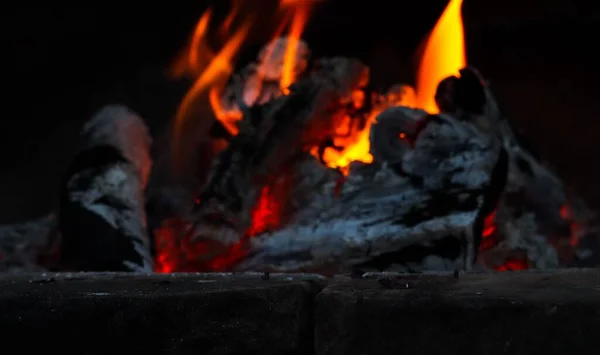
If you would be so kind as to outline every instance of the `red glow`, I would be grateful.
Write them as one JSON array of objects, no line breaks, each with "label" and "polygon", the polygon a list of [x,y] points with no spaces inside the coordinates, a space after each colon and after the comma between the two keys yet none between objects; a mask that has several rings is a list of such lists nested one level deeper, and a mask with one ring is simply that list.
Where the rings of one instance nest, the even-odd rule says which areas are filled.
[{"label": "red glow", "polygon": [[485,238],[489,237],[493,234],[496,229],[495,220],[495,211],[489,215],[485,217],[484,222],[484,228],[482,233],[482,237]]},{"label": "red glow", "polygon": [[171,219],[164,222],[161,227],[156,230],[154,234],[155,238],[156,255],[155,262],[155,272],[162,273],[170,273],[178,270],[179,261],[181,260],[181,253],[180,244],[177,239],[180,231],[186,226],[178,219]]},{"label": "red glow", "polygon": [[495,271],[512,271],[525,270],[529,269],[529,264],[527,260],[525,259],[520,259],[517,258],[513,259],[507,259],[503,265],[496,267]]},{"label": "red glow", "polygon": [[259,198],[252,212],[252,224],[246,233],[249,237],[255,236],[275,227],[279,225],[279,206],[272,193],[270,187],[264,187],[261,191]]},{"label": "red glow", "polygon": [[495,216],[496,212],[495,209],[493,212],[484,218],[484,224],[482,234],[482,238],[481,243],[479,249],[480,251],[484,251],[489,249],[493,247],[497,243],[496,238],[493,237],[494,233],[496,230]]},{"label": "red glow", "polygon": [[218,243],[209,241],[192,242],[187,238],[181,238],[189,224],[179,219],[167,220],[155,233],[155,242],[157,253],[155,264],[155,271],[159,273],[182,272],[197,272],[226,271],[246,256],[246,247],[247,240],[279,225],[279,207],[270,187],[266,187],[261,190],[257,203],[252,211],[252,224],[241,241],[229,247],[225,251],[218,253],[219,247]]}]

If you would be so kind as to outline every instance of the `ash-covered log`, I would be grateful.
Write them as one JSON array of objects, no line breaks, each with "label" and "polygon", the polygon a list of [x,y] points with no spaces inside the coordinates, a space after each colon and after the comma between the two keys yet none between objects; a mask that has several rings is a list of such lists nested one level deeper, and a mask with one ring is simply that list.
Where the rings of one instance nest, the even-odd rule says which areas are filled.
[{"label": "ash-covered log", "polygon": [[82,132],[83,144],[67,172],[61,188],[59,219],[59,227],[62,238],[60,261],[61,268],[79,271],[118,271],[149,272],[153,271],[144,208],[144,192],[152,163],[149,152],[151,142],[145,122],[136,114],[124,106],[107,106],[94,115],[85,125]]},{"label": "ash-covered log", "polygon": [[[250,255],[237,267],[242,270],[326,270],[332,272],[343,272],[409,246],[428,245],[447,238],[455,239],[459,244],[458,253],[441,261],[445,269],[470,269],[475,258],[477,246],[477,222],[496,173],[502,173],[496,168],[501,162],[501,145],[497,137],[484,133],[472,122],[444,114],[426,116],[421,110],[421,128],[405,133],[415,141],[390,148],[371,142],[382,153],[375,155],[380,158],[371,164],[354,164],[340,191],[329,190],[313,196],[315,200],[299,211],[292,222],[277,231],[265,234],[251,240]],[[407,108],[393,108],[379,115],[378,123],[373,125],[371,138],[395,133],[387,124],[394,115],[399,123],[396,128],[404,129],[406,122],[416,123],[415,116],[420,112]],[[413,267],[417,271],[434,268],[433,263],[440,264],[440,258],[434,260],[430,258]],[[391,149],[395,154],[386,151]]]},{"label": "ash-covered log", "polygon": [[239,122],[239,132],[230,142],[227,148],[216,158],[208,180],[198,195],[199,199],[193,218],[195,223],[192,233],[196,239],[212,239],[224,245],[230,245],[239,241],[251,222],[251,209],[255,205],[259,191],[275,177],[294,163],[295,158],[310,147],[319,145],[333,133],[337,120],[346,115],[351,99],[353,90],[364,87],[368,79],[368,68],[357,60],[341,58],[332,58],[319,61],[314,70],[291,86],[289,94],[272,100],[263,105],[255,105],[244,109],[243,120]]},{"label": "ash-covered log", "polygon": [[[284,93],[281,87],[281,80],[283,75],[286,49],[290,40],[286,37],[278,37],[261,49],[255,62],[251,62],[239,72],[234,74],[220,96],[213,96],[219,92],[214,91],[211,97],[213,108],[217,109],[216,113],[229,131],[238,131],[233,122],[241,118],[243,110],[248,107],[265,104],[278,97],[282,96]],[[298,78],[306,73],[310,57],[310,50],[305,42],[298,40],[297,45],[294,73],[294,77]]]},{"label": "ash-covered log", "polygon": [[479,219],[483,239],[480,252],[479,263],[487,269],[555,268],[560,265],[569,265],[574,255],[579,239],[587,236],[597,223],[590,223],[592,213],[579,198],[568,193],[561,179],[539,160],[523,147],[506,118],[501,112],[488,84],[474,68],[461,69],[459,77],[449,77],[441,82],[436,93],[436,101],[442,112],[462,117],[472,117],[480,129],[498,137],[506,154],[506,168],[508,172],[505,178],[505,189],[493,191],[498,197],[496,205],[488,205],[482,211],[487,222],[484,230],[484,219]]}]

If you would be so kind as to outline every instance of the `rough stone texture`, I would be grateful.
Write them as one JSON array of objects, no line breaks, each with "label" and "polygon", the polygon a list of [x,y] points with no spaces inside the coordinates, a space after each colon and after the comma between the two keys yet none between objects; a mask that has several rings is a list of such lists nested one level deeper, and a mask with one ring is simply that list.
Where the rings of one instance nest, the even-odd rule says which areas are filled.
[{"label": "rough stone texture", "polygon": [[597,331],[600,327],[600,271],[591,270],[559,270],[551,273],[531,272],[459,275],[430,275],[366,274],[360,279],[337,277],[327,281],[315,275],[210,274],[133,275],[115,274],[40,274],[25,276],[0,275],[0,343],[3,349],[18,349],[20,353],[102,354],[113,353],[136,354],[370,354],[380,354],[543,355],[597,354],[600,347]]},{"label": "rough stone texture", "polygon": [[285,277],[275,275],[266,280],[260,275],[251,274],[237,277],[229,274],[203,275],[154,275],[140,276],[112,274],[96,275],[85,274],[49,275],[0,278],[0,343],[4,349],[16,349],[25,354],[56,352],[63,354],[103,354],[112,353],[149,354],[304,354],[312,352],[312,302],[318,287],[311,276]]},{"label": "rough stone texture", "polygon": [[315,334],[316,354],[459,354],[463,355],[526,354],[575,354],[596,353],[600,347],[600,337],[596,336],[600,325],[600,272],[593,270],[564,270],[551,273],[514,273],[461,275],[458,279],[452,276],[399,276],[371,275],[370,279],[337,281],[326,288],[316,297]]}]

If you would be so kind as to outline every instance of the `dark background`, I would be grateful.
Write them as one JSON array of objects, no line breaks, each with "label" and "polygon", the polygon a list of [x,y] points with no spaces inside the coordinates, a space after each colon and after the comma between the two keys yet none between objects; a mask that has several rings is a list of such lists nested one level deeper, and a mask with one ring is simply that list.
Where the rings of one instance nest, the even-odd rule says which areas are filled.
[{"label": "dark background", "polygon": [[[164,73],[183,45],[209,0],[173,3],[141,4],[127,6],[107,3],[62,7],[58,5],[23,6],[3,10],[0,16],[0,35],[3,94],[0,128],[0,224],[26,219],[49,211],[55,204],[56,186],[74,151],[77,133],[83,121],[104,104],[120,102],[129,105],[147,120],[154,135],[163,131],[189,83],[168,79]],[[562,177],[595,206],[600,208],[599,170],[595,167],[600,151],[600,122],[597,116],[599,89],[598,85],[600,56],[595,39],[600,21],[600,11],[586,1],[528,0],[464,0],[463,10],[467,42],[468,63],[477,67],[487,77],[511,121],[523,132],[539,153],[555,167]],[[413,82],[414,54],[422,39],[432,27],[446,4],[444,0],[399,1],[379,0],[363,1],[329,0],[316,8],[304,36],[316,55],[340,55],[357,56],[371,66],[373,85],[383,87],[398,82]],[[257,4],[257,9],[268,8],[273,1],[247,0]],[[250,47],[268,39],[258,30]],[[268,23],[269,15],[265,13],[261,22]]]}]

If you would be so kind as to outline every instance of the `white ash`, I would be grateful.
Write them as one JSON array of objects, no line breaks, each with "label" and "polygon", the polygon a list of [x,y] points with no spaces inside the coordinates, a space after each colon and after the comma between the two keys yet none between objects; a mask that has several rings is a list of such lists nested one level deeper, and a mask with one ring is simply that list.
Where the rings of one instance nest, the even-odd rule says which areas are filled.
[{"label": "white ash", "polygon": [[[248,65],[238,73],[234,74],[232,78],[219,99],[221,107],[225,110],[225,115],[229,115],[238,117],[241,116],[243,107],[248,107],[263,104],[283,95],[280,82],[282,77],[286,49],[289,41],[289,37],[279,37],[263,47],[259,53],[255,62]],[[299,40],[297,46],[294,73],[294,77],[301,75],[306,71],[310,54],[310,50],[305,42]]]},{"label": "white ash", "polygon": [[123,106],[116,105],[103,108],[86,123],[82,132],[85,143],[82,148],[82,152],[90,151],[99,147],[107,146],[115,148],[126,160],[114,162],[104,167],[91,167],[76,171],[69,177],[66,183],[67,197],[70,202],[95,214],[131,241],[133,247],[144,261],[139,265],[124,260],[124,265],[130,270],[138,272],[152,272],[152,264],[145,211],[144,192],[148,179],[152,163],[149,153],[151,141],[146,125],[139,116]]},{"label": "white ash", "polygon": [[[94,213],[100,217],[115,229],[120,231],[134,240],[134,246],[138,253],[147,254],[149,243],[147,236],[147,225],[146,216],[143,212],[145,207],[144,202],[143,188],[136,171],[129,163],[120,163],[112,166],[101,174],[91,177],[84,172],[80,174],[75,174],[69,181],[67,185],[70,200],[80,205],[84,208]],[[150,256],[146,255],[144,266],[136,271],[152,271],[152,262]],[[106,203],[107,199],[113,203]],[[80,189],[80,185],[86,188]]]},{"label": "white ash", "polygon": [[[440,216],[426,216],[429,206],[436,203],[431,193],[436,191],[474,196],[480,207],[483,199],[482,191],[491,180],[491,173],[499,153],[499,145],[487,135],[482,134],[472,124],[445,117],[440,120],[430,122],[418,137],[414,151],[408,151],[404,157],[403,167],[412,177],[400,176],[385,164],[366,164],[353,166],[338,197],[333,196],[333,190],[314,196],[316,200],[297,215],[293,222],[282,229],[251,240],[251,255],[238,267],[243,270],[262,269],[287,271],[307,270],[334,265],[343,270],[387,252],[400,250],[404,247],[453,236],[462,240],[466,246],[461,259],[463,268],[469,269],[473,250],[472,228],[479,209],[465,210],[451,210]],[[415,209],[423,213],[416,224],[402,218],[411,214]],[[425,188],[415,186],[410,180],[417,176],[426,181]],[[448,190],[444,181],[452,181],[454,191]]]},{"label": "white ash", "polygon": [[415,144],[415,149],[406,152],[402,165],[403,170],[410,175],[422,177],[426,188],[435,189],[444,189],[444,185],[450,182],[454,184],[463,185],[471,189],[479,189],[491,180],[490,174],[497,161],[490,156],[498,156],[500,148],[499,143],[490,136],[483,133],[470,123],[458,121],[448,115],[438,115],[426,125]]},{"label": "white ash", "polygon": [[[257,72],[260,77],[267,81],[277,81],[281,80],[283,73],[286,51],[290,41],[289,37],[278,37],[262,48],[257,59]],[[310,50],[307,44],[301,40],[296,40],[297,46],[295,52],[294,68],[293,73],[295,77],[305,71],[308,65],[308,60],[310,56]]]},{"label": "white ash", "polygon": [[152,165],[152,160],[150,156],[149,151],[152,141],[145,123],[141,117],[126,107],[121,105],[111,105],[105,107],[92,117],[84,126],[82,132],[82,136],[84,143],[82,150],[88,149],[100,145],[109,145],[118,149],[128,161],[132,163],[136,173],[139,177],[144,189],[147,184]]},{"label": "white ash", "polygon": [[[370,130],[370,151],[373,156],[375,162],[394,164],[402,161],[406,152],[411,149],[411,145],[410,141],[416,138],[418,125],[425,120],[427,113],[422,110],[399,106],[387,109],[378,115]],[[400,138],[401,133],[406,137],[404,139]]]}]

